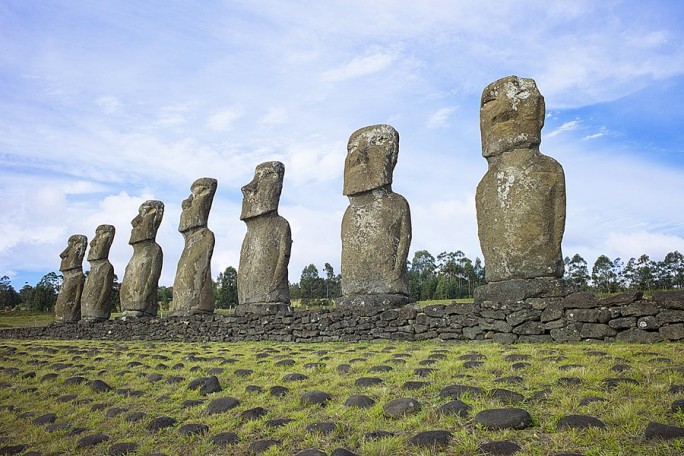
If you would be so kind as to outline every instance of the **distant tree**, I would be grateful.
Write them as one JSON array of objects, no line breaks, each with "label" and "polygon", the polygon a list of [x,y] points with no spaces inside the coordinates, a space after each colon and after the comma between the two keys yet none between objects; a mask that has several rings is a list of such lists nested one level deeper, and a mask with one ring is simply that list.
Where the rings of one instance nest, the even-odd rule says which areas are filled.
[{"label": "distant tree", "polygon": [[63,281],[63,276],[59,275],[54,272],[50,272],[44,276],[32,290],[28,298],[27,307],[32,310],[45,312],[53,310],[56,302],[59,290]]},{"label": "distant tree", "polygon": [[116,312],[120,311],[121,307],[120,300],[120,285],[121,285],[118,281],[118,277],[115,273],[114,276],[112,286],[112,290],[110,296],[110,303],[111,309]]},{"label": "distant tree", "polygon": [[6,309],[13,308],[21,302],[21,298],[18,292],[14,289],[8,276],[3,276],[0,280],[0,308],[4,308]]},{"label": "distant tree", "polygon": [[587,262],[579,254],[575,254],[572,258],[566,257],[564,261],[565,265],[565,275],[566,279],[576,284],[582,289],[586,290],[588,288],[588,284],[590,277],[589,275]]},{"label": "distant tree", "polygon": [[433,298],[437,286],[436,271],[436,259],[426,250],[415,251],[413,258],[408,268],[408,279],[410,296],[417,300],[428,300]]},{"label": "distant tree", "polygon": [[661,268],[667,276],[668,284],[668,288],[677,288],[679,289],[684,288],[684,255],[677,251],[675,251],[667,254],[662,262]]},{"label": "distant tree", "polygon": [[341,296],[341,275],[335,275],[334,270],[331,264],[326,262],[324,266],[324,270],[326,275],[325,281],[326,291],[325,299],[330,299]]},{"label": "distant tree", "polygon": [[169,310],[169,304],[173,299],[173,287],[159,286],[157,293],[157,299],[160,304],[160,309],[165,311]]},{"label": "distant tree", "polygon": [[595,262],[592,268],[591,278],[594,286],[599,292],[608,293],[617,291],[617,277],[613,267],[613,262],[606,255],[600,255]]},{"label": "distant tree", "polygon": [[624,269],[624,275],[627,279],[631,288],[643,291],[649,291],[653,288],[655,276],[654,275],[655,264],[648,255],[644,254],[637,259],[631,257]]},{"label": "distant tree", "polygon": [[31,299],[31,294],[33,290],[33,286],[30,285],[26,282],[19,292],[21,300],[22,303],[27,306],[29,305],[30,297]]},{"label": "distant tree", "polygon": [[215,291],[216,307],[226,309],[235,307],[238,303],[237,280],[237,271],[233,266],[228,266],[224,271],[218,275],[216,282]]},{"label": "distant tree", "polygon": [[325,280],[319,276],[318,270],[314,264],[310,264],[303,269],[299,283],[301,300],[302,304],[306,306],[316,304],[328,304],[327,301],[320,302],[325,299],[326,292],[325,289]]}]

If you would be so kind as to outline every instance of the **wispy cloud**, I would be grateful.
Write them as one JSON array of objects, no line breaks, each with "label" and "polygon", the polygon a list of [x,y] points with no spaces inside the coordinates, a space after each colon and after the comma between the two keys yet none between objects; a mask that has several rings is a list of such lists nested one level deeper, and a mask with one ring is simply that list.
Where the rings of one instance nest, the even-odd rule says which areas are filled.
[{"label": "wispy cloud", "polygon": [[581,122],[578,120],[569,121],[564,123],[546,135],[548,139],[559,135],[565,132],[574,130],[578,129]]},{"label": "wispy cloud", "polygon": [[339,82],[364,76],[382,71],[389,67],[396,59],[395,55],[383,52],[355,58],[338,67],[328,70],[323,73],[323,80],[329,82]]},{"label": "wispy cloud", "polygon": [[449,126],[449,119],[456,109],[451,107],[446,107],[438,110],[433,114],[429,118],[426,123],[428,128],[436,128],[445,127]]},{"label": "wispy cloud", "polygon": [[211,115],[207,121],[207,126],[211,129],[217,131],[227,131],[233,128],[234,122],[242,116],[242,109],[235,107],[223,109]]}]

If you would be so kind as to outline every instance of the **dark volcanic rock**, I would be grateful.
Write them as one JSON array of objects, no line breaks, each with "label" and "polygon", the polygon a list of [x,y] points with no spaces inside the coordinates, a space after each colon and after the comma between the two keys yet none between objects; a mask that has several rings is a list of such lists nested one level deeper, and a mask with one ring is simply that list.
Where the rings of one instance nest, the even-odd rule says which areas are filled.
[{"label": "dark volcanic rock", "polygon": [[324,435],[327,435],[335,432],[338,427],[342,428],[343,426],[337,423],[333,422],[317,422],[311,424],[306,427],[306,431],[312,433],[320,433]]},{"label": "dark volcanic rock", "polygon": [[237,443],[238,439],[237,434],[230,432],[224,432],[215,435],[210,438],[209,437],[209,441],[215,445],[219,446],[223,446],[230,445]]},{"label": "dark volcanic rock", "polygon": [[459,400],[454,400],[449,402],[448,402],[439,407],[437,413],[441,415],[456,415],[462,417],[467,417],[472,408],[472,407]]},{"label": "dark volcanic rock", "polygon": [[205,409],[206,413],[210,415],[215,414],[223,413],[238,406],[240,403],[240,401],[234,398],[230,397],[223,397],[212,400]]},{"label": "dark volcanic rock", "polygon": [[332,397],[327,393],[317,390],[313,390],[315,391],[308,392],[301,396],[300,401],[301,405],[325,405]]},{"label": "dark volcanic rock", "polygon": [[349,407],[368,408],[375,404],[374,400],[368,396],[364,395],[352,395],[345,401],[344,405]]},{"label": "dark volcanic rock", "polygon": [[650,440],[651,439],[664,439],[666,440],[684,437],[684,428],[654,422],[650,422],[647,427],[645,431],[645,438]]},{"label": "dark volcanic rock", "polygon": [[378,385],[383,383],[383,380],[379,378],[375,377],[362,377],[357,379],[356,378],[355,384],[356,386],[363,387],[368,387]]},{"label": "dark volcanic rock", "polygon": [[413,398],[400,398],[388,402],[383,407],[383,411],[384,415],[393,418],[399,418],[405,415],[417,413],[421,408],[421,404]]},{"label": "dark volcanic rock", "polygon": [[180,435],[195,435],[204,434],[209,431],[209,426],[204,424],[194,423],[190,423],[192,424],[187,424],[180,427],[178,431]]},{"label": "dark volcanic rock", "polygon": [[471,396],[479,396],[483,391],[478,387],[462,385],[451,385],[444,388],[440,391],[440,397],[443,398],[460,399],[463,394],[467,394]]},{"label": "dark volcanic rock", "polygon": [[83,448],[91,446],[94,446],[109,440],[110,437],[104,434],[95,434],[93,435],[86,436],[80,439],[77,444],[77,448]]},{"label": "dark volcanic rock", "polygon": [[137,443],[131,442],[121,442],[115,444],[111,446],[108,452],[109,456],[118,456],[136,452],[139,446]]},{"label": "dark volcanic rock", "polygon": [[561,418],[558,422],[557,427],[559,430],[564,429],[584,429],[593,427],[602,428],[602,429],[606,427],[604,423],[600,420],[594,417],[582,415],[569,415]]},{"label": "dark volcanic rock", "polygon": [[443,430],[432,430],[430,431],[424,431],[417,434],[412,437],[409,442],[413,445],[425,447],[438,447],[447,446],[452,439],[452,435],[449,431]]},{"label": "dark volcanic rock", "polygon": [[249,446],[250,451],[254,454],[260,454],[264,452],[273,446],[280,444],[280,440],[270,439],[264,439],[251,442]]},{"label": "dark volcanic rock", "polygon": [[149,431],[155,431],[175,425],[176,419],[166,416],[161,416],[153,419],[145,428]]},{"label": "dark volcanic rock", "polygon": [[56,420],[56,415],[51,413],[48,413],[34,419],[32,422],[35,425],[42,425],[51,424],[55,422]]},{"label": "dark volcanic rock", "polygon": [[269,389],[269,393],[271,396],[278,397],[283,397],[289,393],[290,391],[289,389],[283,386],[275,385],[277,386],[274,386]]},{"label": "dark volcanic rock", "polygon": [[245,410],[240,413],[240,417],[245,420],[255,420],[260,418],[268,414],[268,410],[261,407],[257,407]]},{"label": "dark volcanic rock", "polygon": [[507,456],[512,455],[523,449],[514,442],[507,440],[503,440],[501,441],[494,441],[486,443],[480,445],[478,449],[480,453],[487,455],[500,456]]},{"label": "dark volcanic rock", "polygon": [[480,412],[475,416],[474,421],[489,429],[515,429],[519,430],[527,428],[532,425],[532,419],[528,412],[522,409],[512,408],[506,409],[496,409],[484,410]]},{"label": "dark volcanic rock", "polygon": [[105,382],[101,380],[94,380],[89,383],[90,388],[95,392],[98,393],[111,391],[112,387]]}]

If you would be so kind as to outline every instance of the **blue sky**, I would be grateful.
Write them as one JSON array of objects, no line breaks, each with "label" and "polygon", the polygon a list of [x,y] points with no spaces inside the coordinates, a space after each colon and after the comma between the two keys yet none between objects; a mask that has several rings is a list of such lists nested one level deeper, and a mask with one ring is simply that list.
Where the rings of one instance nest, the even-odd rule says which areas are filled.
[{"label": "blue sky", "polygon": [[475,187],[486,170],[479,138],[479,97],[486,84],[510,74],[534,78],[546,100],[547,116],[541,151],[557,159],[565,168],[568,191],[567,223],[563,246],[564,255],[581,254],[591,265],[599,254],[628,259],[645,253],[658,260],[673,249],[684,253],[684,46],[684,6],[678,1],[423,1],[248,2],[114,1],[107,2],[6,0],[0,3],[0,274],[9,276],[17,289],[59,268],[59,255],[71,233],[92,237],[98,224],[111,223],[118,229],[110,257],[120,279],[133,249],[127,244],[131,222],[142,200],[161,199],[167,208],[157,239],[165,254],[161,284],[171,285],[184,240],[177,230],[181,204],[196,177],[215,177],[219,185],[209,223],[217,238],[212,275],[237,264],[245,226],[239,219],[242,186],[250,181],[257,163],[280,159],[287,169],[279,213],[290,221],[294,238],[289,280],[297,281],[305,265],[330,263],[339,271],[341,218],[348,201],[341,193],[346,140],[356,128],[387,122],[400,131],[400,153],[392,188],[410,201],[413,224],[412,253],[425,248],[434,254],[461,249],[470,258],[480,256],[474,204]]}]

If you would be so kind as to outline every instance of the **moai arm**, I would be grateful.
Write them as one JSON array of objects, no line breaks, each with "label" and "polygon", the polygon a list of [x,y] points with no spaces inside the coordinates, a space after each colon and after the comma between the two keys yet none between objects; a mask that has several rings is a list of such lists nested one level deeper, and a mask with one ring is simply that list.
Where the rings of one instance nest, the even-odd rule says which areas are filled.
[{"label": "moai arm", "polygon": [[405,199],[401,196],[402,208],[402,214],[400,219],[399,240],[396,255],[394,269],[399,275],[406,267],[406,262],[408,257],[412,234],[412,230],[410,212],[409,206]]},{"label": "moai arm", "polygon": [[282,279],[287,277],[287,272],[291,251],[291,246],[292,242],[291,235],[291,230],[288,222],[283,219],[284,225],[284,230],[280,233],[278,245],[278,258],[274,272],[273,283],[279,284]]},{"label": "moai arm", "polygon": [[556,223],[554,224],[553,231],[554,239],[558,239],[559,244],[561,242],[564,234],[566,218],[566,188],[564,172],[561,165],[557,164],[559,171],[556,193],[556,197],[554,199],[554,213],[558,215],[555,217]]},{"label": "moai arm", "polygon": [[158,284],[161,273],[163,262],[163,253],[160,246],[155,243],[153,245],[156,251],[154,255],[154,260],[152,263],[149,274],[147,276],[145,285],[144,289],[149,291],[154,290],[154,296],[147,296],[146,299],[154,299],[153,303],[156,308],[157,300],[157,296]]}]

